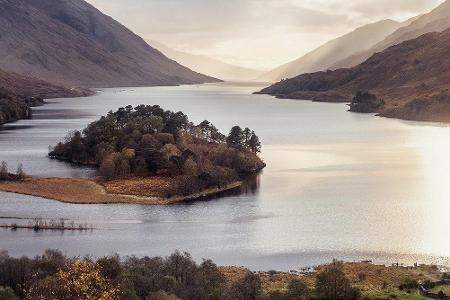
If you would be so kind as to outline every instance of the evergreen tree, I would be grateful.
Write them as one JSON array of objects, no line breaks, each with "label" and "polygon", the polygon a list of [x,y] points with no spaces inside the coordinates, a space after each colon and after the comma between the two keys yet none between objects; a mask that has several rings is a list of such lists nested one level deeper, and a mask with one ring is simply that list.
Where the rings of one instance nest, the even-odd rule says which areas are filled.
[{"label": "evergreen tree", "polygon": [[254,131],[253,131],[249,140],[247,144],[247,148],[254,153],[258,153],[261,152],[261,143],[258,136],[256,135]]},{"label": "evergreen tree", "polygon": [[206,120],[202,122],[197,126],[200,128],[203,137],[209,141],[211,137],[211,126],[212,126],[210,122]]},{"label": "evergreen tree", "polygon": [[2,161],[0,169],[0,180],[7,180],[9,178],[8,171],[8,166],[6,162],[4,161]]},{"label": "evergreen tree", "polygon": [[232,147],[237,149],[241,149],[244,147],[243,138],[243,132],[242,128],[238,126],[234,126],[231,130],[226,140],[226,142],[229,147]]},{"label": "evergreen tree", "polygon": [[26,174],[23,169],[23,165],[20,163],[19,162],[18,167],[16,173],[18,179],[21,180],[25,179],[26,175]]},{"label": "evergreen tree", "polygon": [[247,127],[243,130],[243,141],[245,145],[249,145],[248,144],[252,135],[252,131]]}]

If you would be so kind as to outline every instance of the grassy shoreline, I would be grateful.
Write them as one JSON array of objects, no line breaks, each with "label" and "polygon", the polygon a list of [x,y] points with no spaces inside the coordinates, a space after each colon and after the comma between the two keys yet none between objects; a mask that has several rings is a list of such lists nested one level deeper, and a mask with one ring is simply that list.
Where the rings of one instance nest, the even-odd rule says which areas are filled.
[{"label": "grassy shoreline", "polygon": [[[344,262],[343,267],[343,271],[353,286],[360,290],[361,294],[361,299],[398,299],[411,300],[428,299],[420,295],[417,287],[400,287],[407,282],[414,282],[439,281],[443,273],[436,266],[430,265],[406,266],[390,266],[380,265],[369,262]],[[267,271],[255,272],[260,278],[262,283],[262,287],[266,295],[280,291],[286,290],[289,281],[296,279],[301,279],[312,290],[319,273],[325,269],[327,264],[313,267],[313,269],[305,272],[289,272]],[[221,267],[221,271],[231,280],[243,277],[248,270],[243,267]]]},{"label": "grassy shoreline", "polygon": [[[215,196],[222,193],[240,188],[243,182],[234,182],[220,188],[211,188],[192,194],[184,196],[177,196],[166,198],[159,196],[151,196],[143,194],[132,194],[112,193],[100,181],[96,180],[76,178],[28,178],[23,181],[6,181],[0,182],[0,191],[37,197],[72,204],[129,204],[152,205],[169,205],[188,201],[192,201]],[[119,180],[123,184],[127,184],[127,180]]]},{"label": "grassy shoreline", "polygon": [[[123,257],[116,255],[95,258],[89,257],[68,257],[58,250],[47,250],[43,255],[32,258],[10,256],[5,252],[0,260],[0,297],[3,287],[9,288],[9,295],[17,296],[4,299],[84,299],[86,294],[79,295],[80,286],[87,286],[85,290],[94,293],[89,299],[97,299],[101,298],[93,288],[106,288],[115,292],[115,296],[107,299],[251,299],[259,300],[324,299],[348,299],[361,300],[365,299],[384,300],[394,299],[405,300],[425,300],[431,294],[437,295],[440,291],[446,292],[450,290],[449,273],[433,265],[395,266],[376,265],[369,262],[342,262],[334,260],[330,263],[303,269],[298,271],[280,272],[275,270],[263,271],[253,271],[245,267],[216,265],[212,260],[205,260],[201,263],[196,262],[190,254],[177,251],[166,257],[139,257],[135,256]],[[166,284],[169,277],[173,285]],[[206,295],[200,298],[188,296]],[[68,293],[72,293],[70,297],[65,297]],[[92,285],[93,281],[101,284]],[[196,294],[188,294],[192,290]],[[160,294],[164,297],[154,297]],[[55,295],[64,295],[56,298]]]}]

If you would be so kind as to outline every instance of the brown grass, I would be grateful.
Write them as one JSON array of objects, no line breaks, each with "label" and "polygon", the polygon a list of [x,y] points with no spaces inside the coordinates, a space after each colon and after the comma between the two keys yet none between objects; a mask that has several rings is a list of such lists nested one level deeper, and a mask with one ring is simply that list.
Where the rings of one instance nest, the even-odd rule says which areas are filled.
[{"label": "brown grass", "polygon": [[234,189],[240,186],[240,182],[233,183],[221,189],[213,188],[188,196],[178,196],[170,198],[166,198],[160,197],[161,193],[161,189],[171,182],[169,179],[158,177],[153,178],[148,178],[126,179],[107,182],[101,182],[88,179],[66,178],[29,178],[24,181],[0,181],[0,191],[34,196],[58,201],[66,203],[79,204],[131,204],[154,205],[163,205],[174,204],[180,202],[198,199],[223,192],[227,190]]},{"label": "brown grass", "polygon": [[145,178],[137,178],[123,179],[104,182],[102,184],[105,189],[107,193],[113,194],[126,195],[130,195],[152,197],[163,197],[164,195],[163,191],[169,187],[174,183],[174,180],[168,177],[156,176],[155,177]]},{"label": "brown grass", "polygon": [[[390,299],[391,295],[396,295],[398,299],[418,299],[416,291],[411,291],[411,294],[405,291],[400,291],[399,286],[407,279],[411,279],[419,281],[429,280],[434,281],[438,280],[442,274],[434,266],[421,266],[416,268],[398,267],[388,267],[381,265],[376,265],[369,263],[344,263],[344,271],[352,284],[360,289],[363,296],[372,299]],[[308,285],[310,289],[314,288],[316,277],[318,273],[325,267],[320,265],[315,272],[294,274],[282,272],[271,273],[267,272],[258,272],[265,293],[268,294],[272,291],[282,290],[286,290],[290,281],[294,279],[299,279],[303,281]],[[244,276],[249,270],[243,267],[221,267],[220,270],[224,274],[228,281],[235,282]]]}]

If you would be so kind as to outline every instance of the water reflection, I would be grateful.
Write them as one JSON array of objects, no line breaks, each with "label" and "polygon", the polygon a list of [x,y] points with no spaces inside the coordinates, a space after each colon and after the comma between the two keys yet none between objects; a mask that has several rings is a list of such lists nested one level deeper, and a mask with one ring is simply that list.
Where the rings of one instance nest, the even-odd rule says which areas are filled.
[{"label": "water reflection", "polygon": [[256,175],[249,176],[245,179],[241,188],[240,189],[240,194],[249,194],[254,196],[257,195],[258,190],[260,186],[261,178],[262,175],[264,171],[261,171],[260,173],[255,176]]},{"label": "water reflection", "polygon": [[32,128],[32,126],[24,125],[15,125],[15,123],[11,123],[13,124],[4,125],[0,125],[0,134],[5,134],[9,132],[7,131],[19,130],[23,130]]},{"label": "water reflection", "polygon": [[[87,112],[82,110],[64,109],[42,109],[36,110],[33,113],[32,119],[37,120],[41,119],[42,120],[57,120],[66,119],[64,120],[73,119],[77,119],[92,118],[96,116],[95,114]],[[46,107],[49,105],[53,105],[49,102]],[[52,103],[55,104],[57,103]]]},{"label": "water reflection", "polygon": [[206,201],[220,200],[224,198],[232,198],[240,196],[256,196],[259,188],[260,183],[260,179],[262,172],[258,173],[260,174],[248,176],[243,179],[242,185],[236,187],[222,192],[211,195],[206,195],[202,197],[195,199],[196,200],[184,201],[178,205],[190,205],[195,204],[202,203]]},{"label": "water reflection", "polygon": [[420,149],[419,153],[421,158],[421,169],[423,176],[423,180],[421,183],[423,190],[423,197],[421,217],[426,220],[422,224],[426,224],[423,231],[423,236],[425,247],[428,253],[435,253],[442,256],[447,256],[450,248],[450,242],[448,238],[450,235],[450,218],[448,213],[450,210],[450,155],[450,141],[447,131],[440,128],[435,128],[425,131],[421,130],[417,131],[418,139],[424,140],[424,143],[416,146]]}]

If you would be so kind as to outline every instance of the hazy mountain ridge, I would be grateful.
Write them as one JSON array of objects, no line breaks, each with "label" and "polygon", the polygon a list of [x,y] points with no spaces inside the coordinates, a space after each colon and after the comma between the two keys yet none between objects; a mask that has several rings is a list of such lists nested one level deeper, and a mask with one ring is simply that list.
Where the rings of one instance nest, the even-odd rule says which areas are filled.
[{"label": "hazy mountain ridge", "polygon": [[228,80],[249,81],[254,80],[261,75],[264,71],[246,68],[230,64],[205,56],[192,54],[176,50],[156,41],[150,41],[149,44],[160,51],[166,56],[191,69],[198,72],[224,80]]},{"label": "hazy mountain ridge", "polygon": [[450,29],[440,33],[430,33],[391,47],[382,52],[376,54],[363,63],[353,68],[343,69],[332,71],[305,74],[278,83],[261,91],[281,98],[304,99],[319,101],[344,102],[350,102],[354,94],[358,91],[369,91],[384,101],[384,105],[379,107],[374,111],[384,116],[423,121],[450,121],[450,72]]},{"label": "hazy mountain ridge", "polygon": [[163,54],[149,46],[146,42],[119,23],[105,15],[83,0],[0,0],[0,68],[5,70],[40,78],[47,81],[70,86],[101,87],[124,86],[140,86],[190,84],[216,81],[215,79],[192,71],[167,58]]},{"label": "hazy mountain ridge", "polygon": [[368,49],[402,26],[402,23],[391,20],[385,20],[363,26],[345,35],[330,41],[300,58],[296,60],[281,66],[259,77],[260,80],[276,81],[287,78],[291,78],[304,73],[308,73],[326,70],[339,61],[351,55],[359,52],[364,49]]},{"label": "hazy mountain ridge", "polygon": [[416,38],[424,34],[432,32],[440,32],[450,28],[450,0],[447,0],[427,14],[424,14],[415,18],[409,25],[401,27],[371,48],[365,51],[361,51],[353,55],[347,57],[334,64],[331,69],[335,69],[355,66],[363,62],[375,53],[385,50],[389,47],[411,39]]}]

